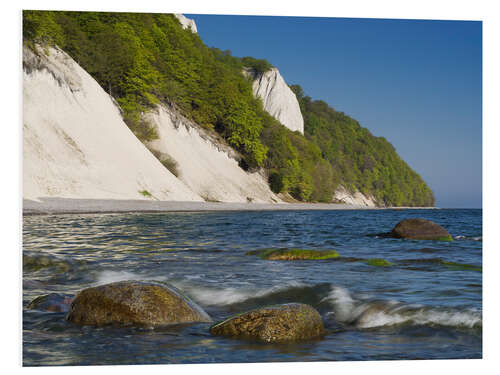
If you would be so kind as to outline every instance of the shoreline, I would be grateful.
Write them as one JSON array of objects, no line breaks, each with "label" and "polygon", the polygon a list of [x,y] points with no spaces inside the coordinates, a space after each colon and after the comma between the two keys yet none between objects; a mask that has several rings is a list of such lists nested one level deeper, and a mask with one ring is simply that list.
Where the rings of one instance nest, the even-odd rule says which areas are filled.
[{"label": "shoreline", "polygon": [[109,199],[86,199],[64,198],[41,198],[37,200],[23,199],[23,206],[22,210],[23,216],[51,214],[86,214],[109,213],[151,213],[174,212],[208,212],[227,211],[231,212],[246,211],[286,211],[309,210],[384,210],[389,209],[393,210],[414,209],[438,209],[434,207],[372,207],[335,203],[258,203],[216,202],[192,202],[170,201],[131,200]]}]

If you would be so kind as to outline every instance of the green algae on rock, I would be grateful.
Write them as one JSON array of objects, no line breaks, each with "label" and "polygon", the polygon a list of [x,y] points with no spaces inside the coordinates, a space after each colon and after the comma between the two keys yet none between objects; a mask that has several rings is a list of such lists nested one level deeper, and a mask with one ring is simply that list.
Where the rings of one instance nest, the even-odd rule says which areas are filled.
[{"label": "green algae on rock", "polygon": [[424,265],[432,265],[445,266],[453,270],[457,270],[474,271],[482,272],[482,266],[478,265],[462,263],[447,261],[440,258],[420,258],[418,259],[409,259],[403,260],[397,263],[403,266]]},{"label": "green algae on rock", "polygon": [[401,238],[419,240],[453,241],[451,235],[441,226],[431,221],[420,218],[415,219],[406,219],[399,222],[390,233],[391,236],[395,238]]},{"label": "green algae on rock", "polygon": [[336,258],[340,256],[338,252],[334,250],[313,250],[290,248],[292,249],[284,248],[279,249],[266,249],[250,251],[244,255],[256,255],[263,259],[270,260],[320,260]]},{"label": "green algae on rock", "polygon": [[98,326],[111,324],[128,325],[134,324],[154,326],[181,323],[200,322],[207,322],[211,321],[210,317],[198,306],[174,287],[150,282],[122,281],[85,289],[79,292],[71,304],[66,320],[83,325],[94,325]]},{"label": "green algae on rock", "polygon": [[281,342],[303,340],[310,339],[322,336],[325,332],[323,322],[319,313],[309,305],[297,303],[289,303],[291,304],[275,305],[256,309],[233,316],[210,327],[210,334],[217,336],[222,336],[253,339],[266,342]]},{"label": "green algae on rock", "polygon": [[451,268],[455,270],[466,270],[482,272],[482,266],[479,266],[470,264],[460,263],[447,261],[443,261],[440,263]]},{"label": "green algae on rock", "polygon": [[384,259],[380,258],[371,258],[373,259],[368,259],[365,261],[368,265],[375,266],[380,266],[385,267],[390,266],[393,264],[388,261]]}]

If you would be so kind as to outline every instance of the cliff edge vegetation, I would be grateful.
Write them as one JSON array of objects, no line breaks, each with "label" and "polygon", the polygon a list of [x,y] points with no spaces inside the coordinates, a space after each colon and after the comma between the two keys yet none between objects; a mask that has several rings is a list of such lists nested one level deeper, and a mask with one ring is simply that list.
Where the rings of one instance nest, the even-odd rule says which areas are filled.
[{"label": "cliff edge vegetation", "polygon": [[23,11],[23,41],[27,46],[42,45],[56,45],[66,52],[96,80],[120,105],[125,122],[141,141],[146,142],[157,139],[157,131],[144,115],[161,103],[167,103],[180,110],[182,114],[206,129],[213,132],[241,154],[240,166],[247,170],[266,169],[271,189],[276,192],[288,193],[300,201],[331,202],[336,189],[340,184],[348,189],[372,194],[380,205],[405,206],[433,206],[435,197],[425,183],[397,154],[391,144],[381,137],[375,137],[353,119],[330,108],[323,101],[313,101],[302,93],[299,86],[292,86],[300,105],[305,124],[305,135],[290,131],[265,111],[261,100],[254,97],[251,80],[241,73],[244,67],[262,72],[272,68],[270,62],[249,57],[241,58],[232,56],[230,51],[224,51],[206,46],[197,34],[183,27],[174,15],[168,14],[32,11]]},{"label": "cliff edge vegetation", "polygon": [[422,178],[405,163],[397,153],[394,147],[383,137],[377,137],[372,135],[369,130],[363,127],[354,119],[341,112],[335,110],[322,100],[314,100],[305,95],[300,85],[291,85],[292,90],[296,93],[304,120],[305,135],[309,140],[320,148],[322,157],[330,163],[332,170],[333,180],[341,184],[351,191],[357,190],[365,195],[374,197],[377,202],[382,202],[388,206],[434,206],[435,202],[433,194]]}]

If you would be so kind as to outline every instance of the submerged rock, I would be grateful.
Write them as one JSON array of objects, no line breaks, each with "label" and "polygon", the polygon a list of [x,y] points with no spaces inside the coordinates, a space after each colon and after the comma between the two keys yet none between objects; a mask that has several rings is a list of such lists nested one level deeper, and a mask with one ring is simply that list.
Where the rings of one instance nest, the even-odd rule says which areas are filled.
[{"label": "submerged rock", "polygon": [[44,295],[37,297],[27,305],[26,309],[40,310],[54,312],[68,312],[72,301],[72,296],[56,293],[49,293],[51,294]]},{"label": "submerged rock", "polygon": [[451,235],[441,226],[429,220],[419,218],[417,219],[406,219],[398,223],[391,232],[392,237],[421,240],[430,240],[453,241]]},{"label": "submerged rock", "polygon": [[325,332],[322,319],[320,315],[315,309],[308,305],[296,303],[280,305],[270,306],[249,311],[229,318],[212,326],[209,331],[212,335],[255,339],[267,342],[278,342],[302,340],[323,336]]},{"label": "submerged rock", "polygon": [[475,271],[482,272],[482,266],[478,265],[462,263],[447,261],[440,258],[425,258],[423,259],[407,259],[400,262],[400,264],[404,266],[422,265],[426,266],[427,265],[435,266],[433,265],[440,265],[445,266],[454,270],[466,271],[470,270],[471,271]]},{"label": "submerged rock", "polygon": [[73,265],[71,262],[62,259],[58,257],[52,255],[42,254],[32,255],[34,254],[23,254],[23,272],[35,272],[47,268],[51,268],[53,272],[61,273],[69,271]]},{"label": "submerged rock", "polygon": [[285,248],[283,249],[267,249],[250,251],[245,254],[248,255],[256,255],[263,259],[270,260],[319,260],[337,258],[340,256],[338,252],[334,250],[317,250],[295,249],[296,248],[289,249]]},{"label": "submerged rock", "polygon": [[365,262],[369,265],[374,266],[385,267],[390,266],[393,264],[388,261],[382,258],[373,258],[371,259],[367,259]]},{"label": "submerged rock", "polygon": [[455,270],[461,270],[468,271],[466,270],[482,272],[482,266],[471,264],[460,263],[456,262],[446,261],[442,261],[441,265],[442,264]]},{"label": "submerged rock", "polygon": [[150,325],[154,326],[179,323],[198,322],[207,322],[211,321],[210,317],[198,306],[174,287],[161,284],[132,281],[122,281],[86,289],[78,293],[71,305],[67,320],[73,322],[84,325],[131,324]]}]

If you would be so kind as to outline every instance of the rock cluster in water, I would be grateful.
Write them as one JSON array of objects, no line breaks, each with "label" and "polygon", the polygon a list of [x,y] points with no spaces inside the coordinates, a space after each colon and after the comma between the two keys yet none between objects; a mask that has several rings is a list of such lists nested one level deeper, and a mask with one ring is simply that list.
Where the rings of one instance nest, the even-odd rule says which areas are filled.
[{"label": "rock cluster in water", "polygon": [[452,241],[451,235],[441,226],[431,221],[420,218],[415,219],[407,219],[403,220],[396,225],[390,234],[393,238],[400,238],[420,240],[431,240]]},{"label": "rock cluster in water", "polygon": [[[157,326],[182,323],[211,322],[210,317],[198,306],[174,287],[149,282],[129,281],[122,281],[85,289],[78,293],[72,301],[70,296],[53,293],[35,298],[26,308],[58,312],[68,312],[66,319],[77,324],[98,326],[107,325],[138,325]],[[310,339],[320,337],[325,334],[323,322],[319,313],[309,305],[298,303],[290,303],[259,308],[233,316],[210,327],[211,335],[253,339],[265,342],[283,342]]]},{"label": "rock cluster in water", "polygon": [[131,324],[138,324],[152,326],[193,322],[209,322],[210,318],[202,309],[173,287],[152,283],[133,281],[123,281],[85,289],[77,294],[71,305],[67,320],[76,323],[84,325]]},{"label": "rock cluster in water", "polygon": [[315,309],[308,305],[295,303],[265,307],[249,311],[232,317],[216,324],[210,328],[210,334],[218,336],[223,336],[248,338],[266,342],[279,342],[301,340],[315,338],[324,335],[325,332],[321,316]]}]

